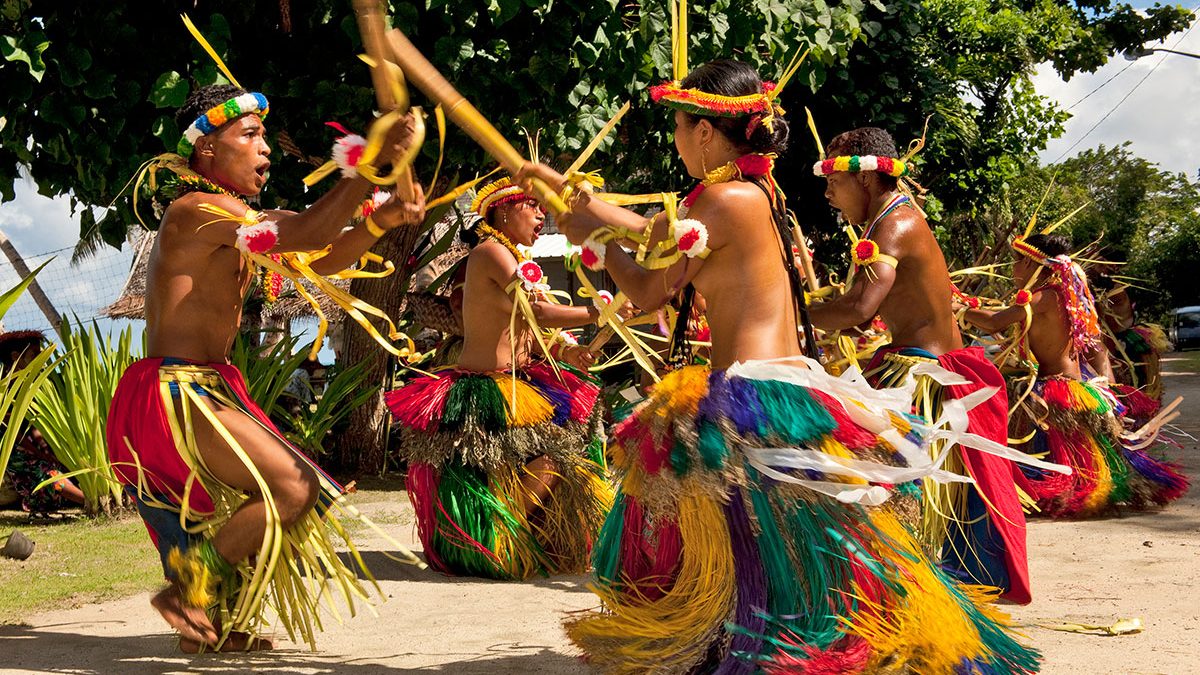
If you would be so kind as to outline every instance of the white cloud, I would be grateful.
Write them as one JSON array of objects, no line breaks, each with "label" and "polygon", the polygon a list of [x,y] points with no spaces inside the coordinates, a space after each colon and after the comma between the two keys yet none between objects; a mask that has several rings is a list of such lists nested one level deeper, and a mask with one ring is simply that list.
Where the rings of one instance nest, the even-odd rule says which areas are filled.
[{"label": "white cloud", "polygon": [[[1200,166],[1200,60],[1175,54],[1156,53],[1131,62],[1119,55],[1094,73],[1078,75],[1064,83],[1048,63],[1039,67],[1033,81],[1039,92],[1056,100],[1064,107],[1080,102],[1073,108],[1063,136],[1050,142],[1040,156],[1043,162],[1054,162],[1069,151],[1068,157],[1102,144],[1109,147],[1130,141],[1132,153],[1159,164],[1163,169],[1195,175]],[[1200,54],[1200,22],[1199,18],[1190,32],[1172,35],[1160,45],[1146,45]],[[1114,78],[1085,100],[1078,102],[1110,78]]]},{"label": "white cloud", "polygon": [[[79,239],[80,224],[78,215],[71,215],[68,197],[48,198],[38,194],[32,181],[23,178],[15,184],[16,199],[0,205],[0,225],[31,269],[45,261],[52,252],[55,260],[38,275],[38,282],[59,312],[88,321],[97,316],[98,311],[116,299],[127,277],[132,258],[130,246],[119,251],[106,246],[95,255],[74,266],[70,265],[71,249]],[[27,294],[18,300],[3,320],[6,329],[36,328],[49,331],[50,323]],[[19,277],[6,258],[0,257],[0,289],[7,289],[17,282]],[[107,330],[115,323],[103,319],[100,329]],[[141,329],[139,321],[134,330],[140,334]],[[118,329],[126,323],[116,322]]]}]

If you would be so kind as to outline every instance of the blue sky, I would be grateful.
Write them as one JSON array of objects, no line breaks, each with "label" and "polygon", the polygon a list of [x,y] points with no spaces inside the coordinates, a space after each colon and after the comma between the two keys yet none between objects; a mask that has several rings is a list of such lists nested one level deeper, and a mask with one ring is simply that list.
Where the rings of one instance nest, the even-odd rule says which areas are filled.
[{"label": "blue sky", "polygon": [[[1111,146],[1129,140],[1134,153],[1159,164],[1163,169],[1185,172],[1195,180],[1200,167],[1200,60],[1169,54],[1156,54],[1131,62],[1118,56],[1093,74],[1081,74],[1064,83],[1047,64],[1039,67],[1034,78],[1038,91],[1059,101],[1064,107],[1073,106],[1064,136],[1051,142],[1040,158],[1047,163],[1101,144]],[[79,235],[78,215],[71,215],[67,199],[48,199],[37,194],[31,181],[18,181],[16,200],[0,205],[0,226],[22,253],[41,262],[37,255],[73,246]],[[43,283],[59,310],[88,318],[116,298],[131,262],[128,248],[120,252],[110,249],[74,268],[66,264],[71,252],[65,251],[43,274]],[[6,316],[5,329],[49,327],[30,300],[24,299]],[[1168,38],[1162,46],[1200,54],[1200,27]],[[0,261],[0,288],[15,283],[15,274],[5,261]],[[1139,2],[1133,5],[1146,7],[1153,3]]]}]

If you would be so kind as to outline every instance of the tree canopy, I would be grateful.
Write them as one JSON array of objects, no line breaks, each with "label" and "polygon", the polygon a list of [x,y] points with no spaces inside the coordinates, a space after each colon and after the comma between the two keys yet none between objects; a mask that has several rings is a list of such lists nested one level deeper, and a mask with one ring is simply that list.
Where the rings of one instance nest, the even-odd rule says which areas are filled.
[{"label": "tree canopy", "polygon": [[1062,232],[1069,235],[1077,249],[1098,241],[1103,258],[1126,264],[1119,274],[1137,278],[1129,292],[1139,305],[1139,309],[1154,318],[1173,307],[1200,303],[1200,294],[1193,275],[1200,266],[1200,184],[1181,173],[1171,173],[1144,159],[1134,156],[1126,145],[1088,150],[1059,164],[1029,171],[1017,181],[1013,194],[1012,210],[1030,217],[1044,196],[1045,201],[1039,212],[1039,223],[1052,223],[1080,206],[1088,206],[1062,226]]},{"label": "tree canopy", "polygon": [[[899,140],[918,136],[926,116],[933,115],[929,144],[922,157],[922,179],[937,198],[932,212],[956,228],[999,199],[1016,173],[1060,130],[1065,114],[1033,91],[1028,77],[1034,64],[1050,61],[1064,77],[1099,67],[1112,55],[1183,28],[1191,14],[1179,7],[1157,6],[1141,14],[1125,4],[1049,0],[860,0],[717,0],[691,3],[691,63],[723,55],[749,60],[772,78],[797,48],[814,50],[782,103],[793,112],[794,150],[781,167],[781,180],[817,222],[833,224],[818,200],[820,187],[805,168],[816,156],[803,131],[801,107],[811,107],[824,134],[867,123],[889,127]],[[76,205],[108,207],[142,160],[175,146],[180,131],[171,116],[193,87],[222,81],[214,66],[184,31],[177,14],[187,10],[244,85],[268,94],[273,104],[268,126],[277,155],[266,204],[299,206],[314,199],[298,182],[313,160],[326,154],[332,136],[323,123],[332,119],[362,129],[374,104],[367,73],[355,55],[361,48],[349,2],[344,0],[183,2],[133,5],[72,0],[34,5],[30,0],[0,0],[0,195],[11,200],[18,166],[25,166],[45,196],[69,194]],[[665,0],[426,0],[389,3],[394,21],[504,133],[515,139],[521,129],[540,130],[543,149],[566,153],[577,150],[626,99],[635,104],[610,149],[592,163],[622,190],[678,188],[686,181],[669,145],[669,116],[648,105],[647,86],[670,76],[669,5]],[[120,246],[132,217],[125,199],[97,223],[84,210],[82,238]],[[451,131],[446,146],[446,166],[467,175],[492,164],[464,135]]]}]

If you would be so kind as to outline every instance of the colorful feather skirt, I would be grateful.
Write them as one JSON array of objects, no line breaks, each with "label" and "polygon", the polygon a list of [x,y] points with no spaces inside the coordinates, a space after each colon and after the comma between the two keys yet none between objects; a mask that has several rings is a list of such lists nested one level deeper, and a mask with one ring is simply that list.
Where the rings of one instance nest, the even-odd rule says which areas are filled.
[{"label": "colorful feather skirt", "polygon": [[1107,389],[1092,383],[1056,376],[1041,379],[1034,385],[1033,394],[1014,414],[1011,434],[1014,438],[1025,439],[1024,451],[1073,468],[1072,475],[1049,474],[1032,467],[1021,467],[1030,483],[1039,508],[1046,515],[1064,518],[1082,518],[1100,514],[1119,504],[1137,508],[1167,504],[1186,493],[1189,483],[1178,465],[1152,456],[1145,448],[1148,443],[1129,443],[1119,415],[1122,410],[1116,397]]},{"label": "colorful feather skirt", "polygon": [[[181,587],[185,603],[208,609],[210,619],[221,628],[221,644],[234,631],[258,636],[268,629],[273,614],[292,641],[304,640],[315,650],[315,632],[322,629],[322,606],[341,621],[341,613],[332,598],[340,597],[352,616],[369,597],[361,579],[376,585],[344,528],[343,520],[362,516],[342,498],[345,490],[290,444],[249,396],[243,375],[229,364],[194,364],[176,359],[152,358],[136,362],[125,371],[114,395],[107,424],[109,455],[114,471],[136,503],[162,559],[165,575]],[[254,423],[316,472],[320,486],[317,506],[291,526],[281,527],[278,507],[268,483],[239,442],[215,413],[217,409],[236,411]],[[203,423],[219,434],[256,482],[265,507],[267,526],[261,547],[252,557],[232,566],[216,558],[210,539],[250,497],[247,492],[222,482],[206,465],[195,433]]]},{"label": "colorful feather skirt", "polygon": [[[583,572],[605,515],[613,502],[607,474],[602,423],[597,405],[599,386],[565,369],[537,363],[515,373],[444,370],[385,394],[385,400],[402,431],[401,458],[408,463],[407,491],[416,513],[418,533],[430,564],[445,573],[503,579],[524,579],[532,576]],[[530,463],[543,457],[549,467],[534,471]]]},{"label": "colorful feather skirt", "polygon": [[926,452],[924,429],[907,411],[911,393],[874,392],[864,381],[859,389],[825,374],[814,361],[809,369],[752,361],[721,372],[694,365],[669,373],[613,434],[610,452],[622,483],[594,554],[595,584],[603,610],[569,620],[565,629],[592,664],[609,673],[849,673],[872,672],[966,673],[1031,673],[1038,669],[1038,652],[1019,643],[991,604],[996,589],[958,585],[933,563],[890,505],[889,496],[937,469],[914,466]]}]

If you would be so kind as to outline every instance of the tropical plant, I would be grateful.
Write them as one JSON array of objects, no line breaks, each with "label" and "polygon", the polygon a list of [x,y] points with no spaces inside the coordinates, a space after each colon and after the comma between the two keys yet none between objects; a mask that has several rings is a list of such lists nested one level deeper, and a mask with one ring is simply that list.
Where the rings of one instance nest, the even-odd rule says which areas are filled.
[{"label": "tropical plant", "polygon": [[331,369],[335,374],[328,380],[322,392],[313,391],[316,403],[303,407],[298,413],[289,414],[286,436],[291,442],[311,456],[325,454],[328,450],[325,445],[333,429],[347,420],[352,410],[362,405],[375,394],[375,389],[367,385],[365,364],[359,363],[352,366]]},{"label": "tropical plant", "polygon": [[108,513],[121,503],[122,489],[111,468],[108,458],[105,429],[110,405],[120,377],[135,358],[131,328],[123,329],[115,339],[111,335],[102,335],[94,321],[90,326],[72,325],[70,321],[63,321],[62,354],[55,367],[48,372],[47,383],[36,392],[31,420],[59,460],[78,484],[85,497],[84,509],[89,515]]},{"label": "tropical plant", "polygon": [[[24,368],[6,371],[0,366],[0,480],[4,476],[13,448],[25,431],[26,418],[35,394],[43,385],[49,373],[48,364],[54,353],[53,348],[47,348],[40,353]],[[47,260],[14,287],[0,294],[0,320],[29,286],[35,277],[51,260]]]},{"label": "tropical plant", "polygon": [[299,338],[294,336],[286,336],[274,343],[252,344],[245,334],[239,333],[234,342],[230,358],[232,364],[242,372],[247,380],[250,397],[274,420],[286,419],[288,412],[286,407],[280,400],[289,384],[292,374],[307,359],[308,349],[298,350]]}]

